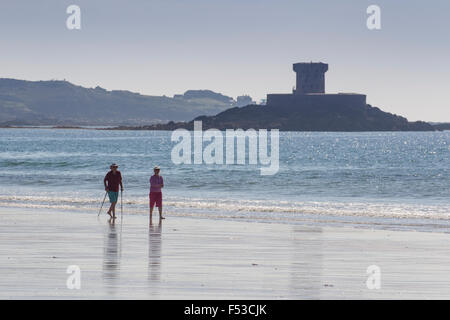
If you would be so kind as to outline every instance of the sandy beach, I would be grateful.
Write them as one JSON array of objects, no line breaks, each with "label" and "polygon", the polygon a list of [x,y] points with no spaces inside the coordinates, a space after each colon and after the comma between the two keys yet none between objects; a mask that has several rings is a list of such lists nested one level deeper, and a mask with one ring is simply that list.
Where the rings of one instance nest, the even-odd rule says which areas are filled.
[{"label": "sandy beach", "polygon": [[[0,214],[0,299],[42,299],[47,298],[68,299],[286,299],[383,299],[450,298],[450,257],[447,253],[450,235],[437,233],[371,230],[349,228],[314,227],[191,218],[169,217],[159,226],[157,218],[150,227],[147,216],[127,213],[113,225],[109,223],[106,214],[99,218],[93,213],[2,208]],[[77,265],[81,271],[81,289],[68,289],[66,283],[69,276],[66,272],[69,265]],[[371,264],[380,267],[381,289],[369,289],[366,284],[368,276],[366,270]]]}]

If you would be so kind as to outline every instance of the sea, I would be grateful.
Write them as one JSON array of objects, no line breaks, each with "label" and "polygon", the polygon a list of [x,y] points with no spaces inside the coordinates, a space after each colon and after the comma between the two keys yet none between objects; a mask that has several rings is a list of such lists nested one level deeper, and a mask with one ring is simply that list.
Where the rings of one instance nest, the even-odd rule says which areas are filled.
[{"label": "sea", "polygon": [[159,165],[164,179],[163,204],[166,217],[187,217],[218,220],[234,220],[264,223],[277,223],[319,226],[345,226],[363,228],[441,232],[450,232],[450,132],[279,132],[279,171],[273,175],[262,175],[257,164],[175,164],[170,156],[175,144],[171,139],[172,131],[99,130],[95,129],[3,128],[0,132],[0,222],[2,209],[13,208],[82,212],[87,212],[96,217],[104,197],[103,179],[111,163],[117,163],[122,174],[125,189],[122,196],[123,215],[148,215],[149,180],[155,165]]}]

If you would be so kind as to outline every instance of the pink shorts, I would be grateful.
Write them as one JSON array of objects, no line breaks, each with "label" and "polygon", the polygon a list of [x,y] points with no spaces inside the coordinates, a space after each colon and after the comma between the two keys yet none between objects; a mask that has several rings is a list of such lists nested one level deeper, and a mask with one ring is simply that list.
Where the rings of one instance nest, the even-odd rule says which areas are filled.
[{"label": "pink shorts", "polygon": [[150,198],[150,206],[152,209],[155,205],[156,202],[156,207],[162,207],[162,192],[150,192],[149,196]]}]

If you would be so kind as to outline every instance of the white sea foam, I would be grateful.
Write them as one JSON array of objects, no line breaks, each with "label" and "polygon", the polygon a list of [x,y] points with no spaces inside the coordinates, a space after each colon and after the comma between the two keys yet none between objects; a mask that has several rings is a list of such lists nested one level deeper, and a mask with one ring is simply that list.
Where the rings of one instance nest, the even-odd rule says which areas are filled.
[{"label": "white sea foam", "polygon": [[[164,200],[165,207],[173,213],[177,212],[183,215],[204,216],[221,216],[238,217],[252,219],[264,219],[269,217],[274,220],[278,216],[284,219],[294,219],[304,215],[315,216],[325,215],[329,216],[387,218],[414,218],[450,220],[450,205],[429,205],[394,203],[347,202],[313,201],[306,201],[300,202],[280,201],[250,200],[224,199],[212,199],[168,197]],[[98,198],[82,196],[62,196],[46,195],[42,196],[32,195],[0,195],[0,206],[9,207],[42,208],[88,210],[98,209],[100,202]],[[124,201],[124,205],[132,209],[131,212],[142,213],[147,211],[148,197],[132,198],[127,197]]]}]

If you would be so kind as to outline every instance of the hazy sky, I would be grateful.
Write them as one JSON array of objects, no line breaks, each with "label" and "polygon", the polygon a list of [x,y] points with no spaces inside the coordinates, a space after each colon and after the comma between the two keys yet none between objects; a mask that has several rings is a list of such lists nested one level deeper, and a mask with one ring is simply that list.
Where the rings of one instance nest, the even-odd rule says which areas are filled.
[{"label": "hazy sky", "polygon": [[[101,86],[107,89],[123,89],[151,95],[171,95],[191,89],[209,89],[233,96],[248,94],[258,101],[268,93],[290,93],[295,83],[295,75],[292,69],[292,63],[306,61],[321,61],[329,64],[326,80],[326,92],[354,92],[367,94],[367,102],[386,111],[406,116],[409,120],[450,121],[450,0],[444,0],[236,0],[134,0],[127,1],[105,0],[13,0],[0,0],[0,77],[34,80],[65,79],[76,84],[89,87]],[[71,3],[81,7],[81,30],[67,30],[66,25],[66,9]],[[381,30],[368,30],[366,26],[367,7],[373,3],[381,7]]]}]

